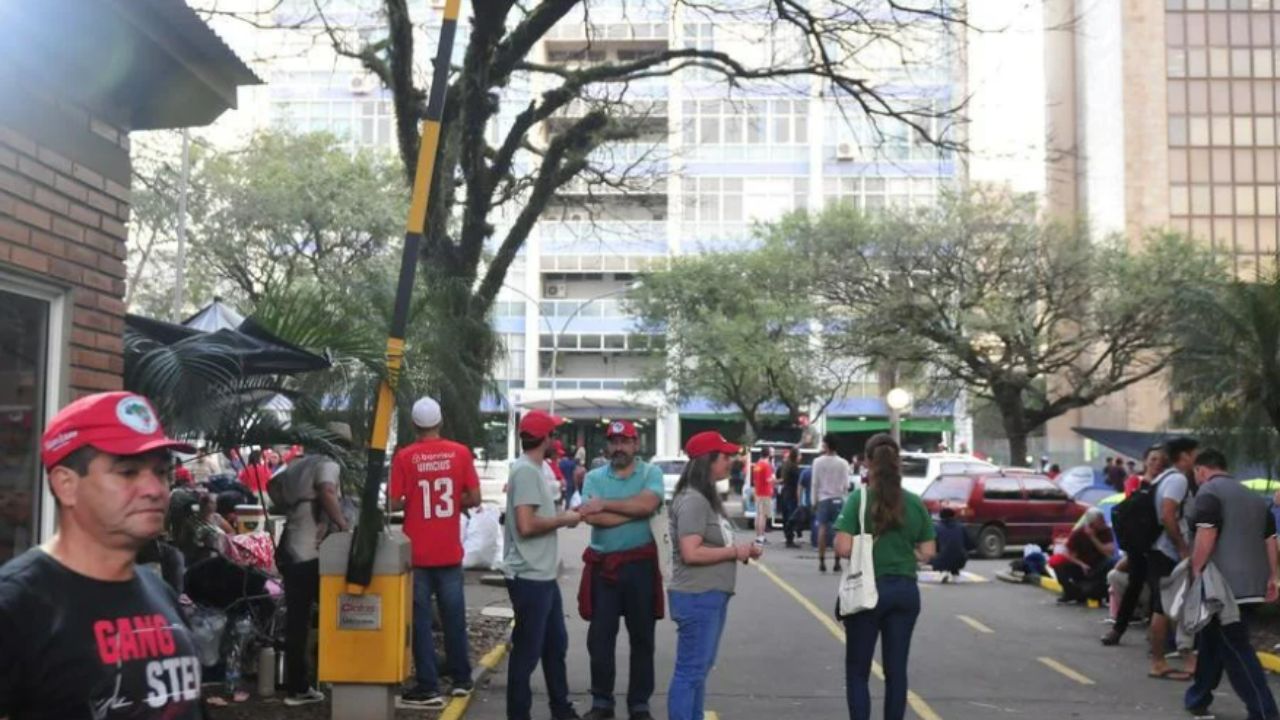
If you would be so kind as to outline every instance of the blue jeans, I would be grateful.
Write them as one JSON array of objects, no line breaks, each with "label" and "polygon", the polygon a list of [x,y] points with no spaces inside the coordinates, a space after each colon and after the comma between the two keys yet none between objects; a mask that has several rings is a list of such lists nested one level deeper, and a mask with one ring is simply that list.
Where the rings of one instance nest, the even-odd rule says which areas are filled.
[{"label": "blue jeans", "polygon": [[471,677],[466,620],[466,608],[463,589],[464,579],[461,565],[447,567],[427,568],[415,568],[413,574],[413,651],[417,689],[434,692],[438,690],[438,674],[432,627],[431,596],[435,595],[439,606],[444,638],[447,664],[446,673],[457,684],[471,683]]},{"label": "blue jeans", "polygon": [[564,718],[572,713],[567,680],[566,657],[568,642],[561,593],[555,579],[545,581],[507,578],[507,586],[515,617],[508,671],[508,683],[506,699],[508,720],[527,720],[531,717],[532,695],[530,682],[533,671],[541,660],[553,718]]},{"label": "blue jeans", "polygon": [[694,593],[669,591],[671,616],[677,625],[677,649],[674,669],[668,696],[668,720],[703,720],[704,699],[707,678],[716,658],[718,647],[727,616],[729,594],[722,591],[709,591]]},{"label": "blue jeans", "polygon": [[878,638],[883,638],[882,658],[885,676],[884,720],[902,720],[906,713],[908,682],[907,675],[909,650],[914,627],[921,610],[920,593],[915,578],[900,576],[885,576],[877,579],[878,603],[874,609],[843,618],[846,632],[846,671],[847,701],[851,720],[871,720],[869,681],[872,662]]},{"label": "blue jeans", "polygon": [[617,583],[606,583],[597,569],[592,578],[592,612],[587,641],[590,658],[591,688],[593,708],[613,709],[616,672],[616,651],[617,637],[622,621],[626,625],[630,649],[630,672],[627,697],[628,710],[632,714],[649,711],[649,702],[655,687],[654,653],[655,643],[655,625],[654,588],[655,560],[640,560],[619,566]]},{"label": "blue jeans", "polygon": [[1280,716],[1275,700],[1267,684],[1266,675],[1250,642],[1246,617],[1252,608],[1243,606],[1241,621],[1223,627],[1216,616],[1197,636],[1198,653],[1196,671],[1193,683],[1186,691],[1184,702],[1186,708],[1202,708],[1210,706],[1213,700],[1213,690],[1217,688],[1225,671],[1231,686],[1247,707],[1249,720],[1273,720]]}]

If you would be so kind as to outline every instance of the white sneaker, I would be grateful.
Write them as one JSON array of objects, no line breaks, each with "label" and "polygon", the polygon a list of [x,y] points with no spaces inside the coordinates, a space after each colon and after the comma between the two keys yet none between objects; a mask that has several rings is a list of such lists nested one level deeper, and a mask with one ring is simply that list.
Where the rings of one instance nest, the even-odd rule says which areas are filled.
[{"label": "white sneaker", "polygon": [[310,688],[303,693],[288,695],[283,701],[286,706],[294,707],[321,702],[325,701],[326,697],[323,693],[314,688]]}]

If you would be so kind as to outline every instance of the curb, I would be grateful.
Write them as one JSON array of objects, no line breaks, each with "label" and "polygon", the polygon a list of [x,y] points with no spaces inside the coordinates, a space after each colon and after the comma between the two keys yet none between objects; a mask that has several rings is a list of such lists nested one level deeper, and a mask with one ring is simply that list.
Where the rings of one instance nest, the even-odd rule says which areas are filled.
[{"label": "curb", "polygon": [[[1256,651],[1259,660],[1264,669],[1271,673],[1280,674],[1280,656],[1269,652],[1261,651]],[[1061,585],[1054,579],[1047,576],[1041,576],[1040,583],[1040,587],[1048,591],[1061,594],[1062,590]]]},{"label": "curb", "polygon": [[471,694],[465,697],[453,698],[441,713],[439,720],[460,720],[464,717],[472,699],[480,689],[480,685],[487,675],[494,670],[504,658],[510,646],[511,638],[511,629],[515,627],[512,621],[505,638],[488,651],[478,662],[478,666],[473,672],[472,677],[473,689]]}]

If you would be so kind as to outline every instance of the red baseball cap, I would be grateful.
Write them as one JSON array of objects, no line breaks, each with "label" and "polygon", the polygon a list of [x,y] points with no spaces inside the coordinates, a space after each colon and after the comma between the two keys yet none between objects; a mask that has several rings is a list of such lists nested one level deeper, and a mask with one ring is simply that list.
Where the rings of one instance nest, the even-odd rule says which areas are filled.
[{"label": "red baseball cap", "polygon": [[688,440],[685,446],[686,455],[692,459],[714,452],[725,454],[736,454],[741,451],[741,447],[727,441],[718,431],[704,431],[693,436]]},{"label": "red baseball cap", "polygon": [[521,434],[536,438],[544,438],[548,436],[560,425],[564,422],[563,418],[558,417],[541,410],[532,410],[524,414],[519,423],[518,429]]},{"label": "red baseball cap", "polygon": [[617,436],[634,439],[639,437],[634,423],[628,420],[616,420],[610,423],[606,431],[606,438],[611,438]]},{"label": "red baseball cap", "polygon": [[142,396],[128,392],[110,392],[86,396],[65,407],[51,419],[43,435],[41,445],[42,461],[46,469],[51,469],[68,455],[84,446],[91,446],[105,453],[122,456],[136,455],[160,449],[170,449],[194,453],[192,445],[167,437],[150,402]]}]

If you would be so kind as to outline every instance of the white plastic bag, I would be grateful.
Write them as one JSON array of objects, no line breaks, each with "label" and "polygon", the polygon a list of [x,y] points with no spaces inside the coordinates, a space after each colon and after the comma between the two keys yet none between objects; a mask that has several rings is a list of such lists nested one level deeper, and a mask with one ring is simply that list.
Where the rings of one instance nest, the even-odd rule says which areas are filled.
[{"label": "white plastic bag", "polygon": [[499,513],[497,509],[483,505],[473,510],[469,521],[465,524],[463,542],[464,554],[463,565],[464,569],[480,569],[497,570],[501,568],[501,561],[503,554],[503,545],[502,529],[498,519]]},{"label": "white plastic bag", "polygon": [[860,493],[859,512],[859,532],[853,539],[853,547],[847,567],[839,585],[837,613],[841,618],[875,608],[878,603],[878,593],[873,561],[873,536],[867,531],[866,518],[867,493],[865,489]]}]

